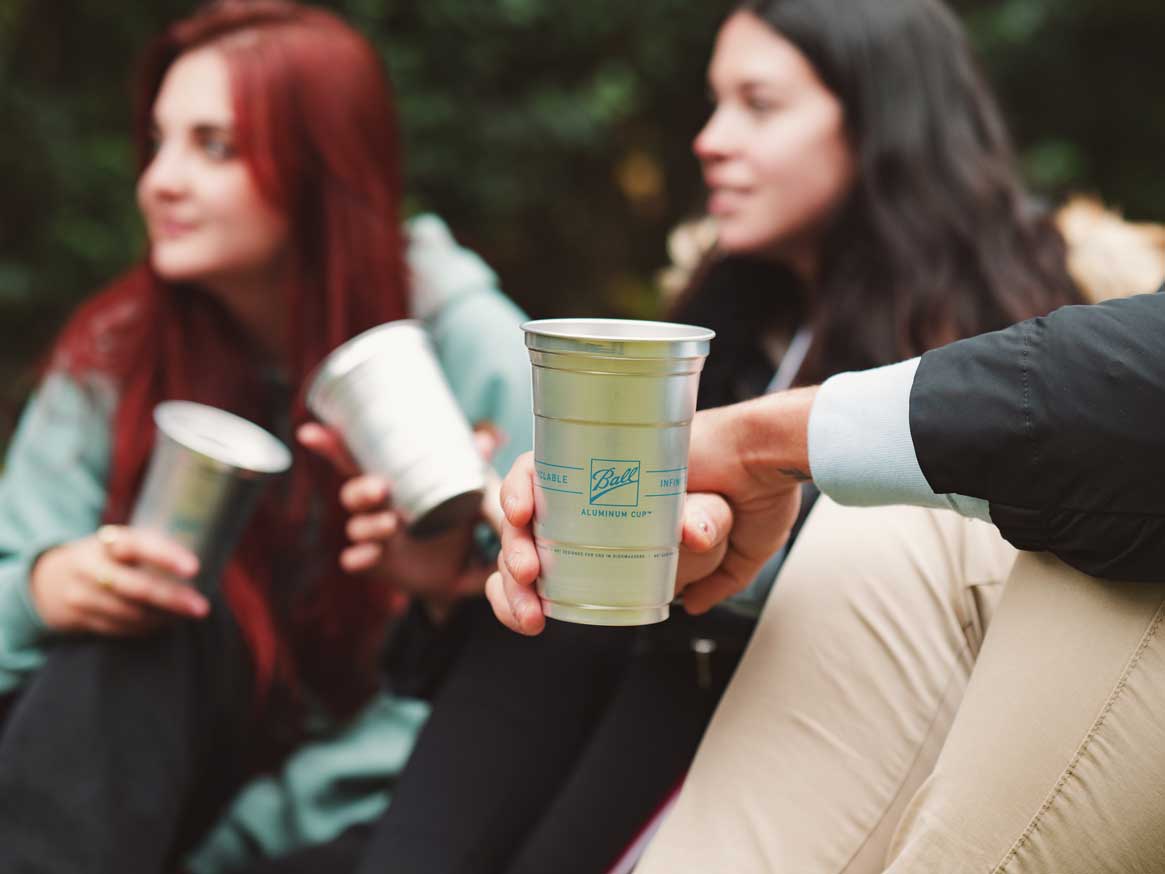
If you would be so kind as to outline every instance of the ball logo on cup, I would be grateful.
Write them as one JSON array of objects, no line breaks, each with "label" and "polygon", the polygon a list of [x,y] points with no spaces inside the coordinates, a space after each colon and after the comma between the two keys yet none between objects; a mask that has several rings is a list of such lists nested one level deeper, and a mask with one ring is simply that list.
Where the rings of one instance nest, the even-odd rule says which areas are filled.
[{"label": "ball logo on cup", "polygon": [[589,504],[601,506],[638,506],[639,502],[640,461],[606,459],[590,459],[590,483]]}]

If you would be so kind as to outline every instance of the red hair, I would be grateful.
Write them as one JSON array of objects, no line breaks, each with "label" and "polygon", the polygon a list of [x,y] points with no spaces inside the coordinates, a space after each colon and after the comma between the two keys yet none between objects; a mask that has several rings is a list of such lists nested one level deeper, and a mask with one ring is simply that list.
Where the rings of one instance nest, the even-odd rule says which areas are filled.
[{"label": "red hair", "polygon": [[[291,319],[289,371],[295,393],[272,408],[272,387],[251,355],[251,345],[220,303],[196,288],[164,282],[144,262],[80,307],[58,341],[53,366],[82,376],[95,372],[111,376],[119,387],[105,519],[122,523],[128,516],[153,445],[152,407],[166,398],[191,399],[225,408],[281,432],[306,420],[303,382],[329,350],[366,328],[407,315],[406,281],[399,211],[401,188],[396,124],[390,87],[374,48],[333,13],[280,0],[218,0],[168,29],[147,53],[141,78],[135,135],[143,171],[149,162],[152,107],[168,68],[183,53],[210,45],[223,54],[230,72],[236,144],[262,195],[289,219],[294,280],[270,306],[283,308]],[[296,446],[291,475],[260,506],[222,580],[227,600],[250,647],[261,702],[275,684],[294,693],[305,685],[340,715],[352,713],[375,689],[379,647],[398,595],[373,578],[345,576],[337,566],[346,517],[337,501],[340,479],[327,465]]]}]

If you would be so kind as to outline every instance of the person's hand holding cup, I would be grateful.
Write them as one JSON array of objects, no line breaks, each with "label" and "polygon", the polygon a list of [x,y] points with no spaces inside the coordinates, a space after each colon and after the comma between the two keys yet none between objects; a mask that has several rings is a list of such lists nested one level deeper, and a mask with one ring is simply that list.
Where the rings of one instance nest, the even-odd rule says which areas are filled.
[{"label": "person's hand holding cup", "polygon": [[[676,586],[688,612],[699,614],[748,586],[770,556],[785,543],[800,508],[800,484],[808,479],[807,421],[816,389],[807,387],[752,401],[697,413],[692,422],[687,485]],[[505,520],[497,571],[487,581],[486,592],[496,617],[508,627],[523,634],[538,634],[545,625],[543,606],[534,586],[541,569],[532,529],[535,507],[534,463],[530,453],[520,457],[503,482],[501,497]]]},{"label": "person's hand holding cup", "polygon": [[[422,538],[412,536],[399,509],[393,506],[391,485],[384,475],[362,472],[336,430],[315,422],[301,426],[296,434],[301,444],[327,460],[345,480],[338,497],[349,517],[345,531],[351,543],[340,553],[340,567],[348,573],[373,573],[423,601],[436,619],[442,618],[451,604],[460,598],[481,593],[492,566],[475,561],[473,547],[474,529],[482,518],[498,531],[502,523],[499,500],[500,480],[490,469],[480,517],[464,521],[445,530]],[[474,428],[474,442],[484,461],[489,461],[503,437],[488,424]]]},{"label": "person's hand holding cup", "polygon": [[[526,453],[517,460],[501,485],[501,499],[504,516],[501,534],[502,542],[497,569],[486,582],[486,593],[496,617],[512,630],[529,635],[538,634],[544,629],[545,621],[541,600],[533,587],[541,570],[532,528],[534,509],[534,466],[532,453]],[[693,493],[686,496],[678,566],[677,593],[689,584],[714,574],[723,562],[729,545],[728,536],[733,524],[732,507],[722,496],[710,493]]]},{"label": "person's hand holding cup", "polygon": [[183,618],[203,619],[211,609],[207,598],[186,582],[193,579],[200,569],[198,559],[192,552],[159,533],[123,526],[105,525],[94,534],[48,549],[37,559],[30,575],[30,594],[36,610],[47,627],[61,633],[92,633],[114,636],[142,635],[152,632],[168,622]]}]

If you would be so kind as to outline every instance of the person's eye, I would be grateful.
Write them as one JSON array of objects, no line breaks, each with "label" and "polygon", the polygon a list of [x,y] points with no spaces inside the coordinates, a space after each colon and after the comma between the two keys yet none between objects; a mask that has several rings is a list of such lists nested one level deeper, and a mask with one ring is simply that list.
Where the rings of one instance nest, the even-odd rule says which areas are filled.
[{"label": "person's eye", "polygon": [[750,114],[759,117],[767,116],[775,112],[779,107],[778,102],[770,98],[760,95],[749,95],[744,102],[746,108]]},{"label": "person's eye", "polygon": [[227,137],[221,136],[208,136],[203,140],[202,145],[203,151],[211,160],[218,161],[226,161],[235,157],[237,153],[235,147]]}]

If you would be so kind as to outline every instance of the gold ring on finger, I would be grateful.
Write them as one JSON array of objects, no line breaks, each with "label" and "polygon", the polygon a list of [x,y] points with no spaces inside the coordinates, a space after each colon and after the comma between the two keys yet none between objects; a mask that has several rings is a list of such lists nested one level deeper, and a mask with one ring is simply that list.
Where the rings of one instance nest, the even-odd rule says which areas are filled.
[{"label": "gold ring on finger", "polygon": [[112,576],[107,573],[99,574],[95,579],[97,586],[106,590],[112,590],[115,584]]}]

